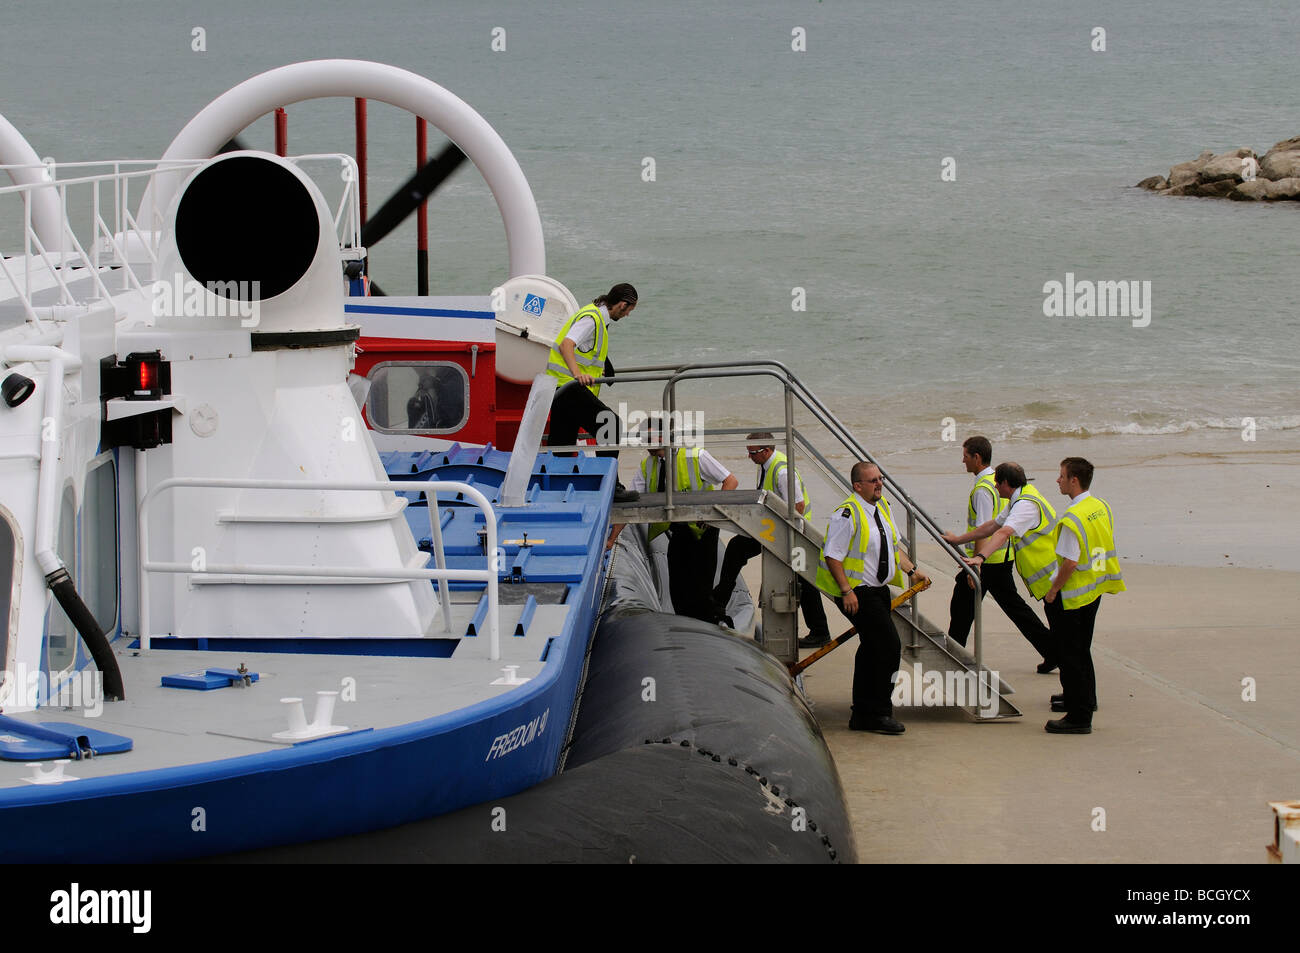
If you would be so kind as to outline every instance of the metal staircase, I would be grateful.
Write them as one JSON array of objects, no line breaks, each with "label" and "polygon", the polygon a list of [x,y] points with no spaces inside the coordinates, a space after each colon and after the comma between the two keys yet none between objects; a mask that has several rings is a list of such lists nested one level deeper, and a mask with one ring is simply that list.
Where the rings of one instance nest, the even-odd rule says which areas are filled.
[{"label": "metal staircase", "polygon": [[[671,482],[663,493],[643,494],[635,502],[615,504],[610,518],[617,523],[702,522],[751,537],[762,545],[762,581],[758,599],[762,614],[761,642],[766,649],[789,666],[798,661],[798,576],[814,583],[823,539],[821,528],[800,516],[792,504],[760,489],[688,493],[674,492]],[[942,529],[881,466],[892,507],[907,512],[902,544],[915,562],[919,530],[929,535],[955,565],[964,568],[976,587],[973,653],[948,639],[945,631],[922,616],[917,597],[893,613],[903,645],[902,674],[912,677],[915,702],[941,694],[943,705],[961,708],[981,722],[1019,716],[1021,712],[1005,697],[1015,690],[984,665],[979,574],[963,563],[961,552],[942,540]],[[760,376],[774,376],[784,388],[785,425],[706,430],[706,436],[738,438],[751,431],[770,431],[789,460],[787,499],[794,500],[793,475],[796,465],[810,462],[847,497],[853,489],[806,435],[794,426],[794,401],[799,401],[853,457],[880,465],[823,402],[779,361],[644,366],[618,372],[617,383],[664,381],[664,421],[676,420],[676,387],[683,380]],[[667,447],[683,446],[671,425],[664,428]]]}]

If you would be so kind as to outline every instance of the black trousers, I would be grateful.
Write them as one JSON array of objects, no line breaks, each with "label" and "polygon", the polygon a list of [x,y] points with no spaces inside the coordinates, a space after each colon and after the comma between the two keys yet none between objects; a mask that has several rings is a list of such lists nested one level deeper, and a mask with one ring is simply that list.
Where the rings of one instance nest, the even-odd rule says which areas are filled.
[{"label": "black trousers", "polygon": [[[1052,638],[1049,629],[1016,590],[1014,560],[1001,563],[984,563],[981,569],[982,594],[991,594],[997,604],[1046,662],[1055,662]],[[973,623],[975,602],[974,591],[968,583],[966,572],[958,572],[950,604],[950,623],[948,635],[964,647]]]},{"label": "black trousers", "polygon": [[1066,720],[1072,723],[1092,724],[1092,709],[1096,707],[1096,680],[1091,651],[1095,622],[1101,598],[1077,609],[1064,609],[1060,595],[1054,601],[1045,605],[1060,671],[1059,675],[1066,708]]},{"label": "black trousers", "polygon": [[891,699],[895,674],[899,669],[901,657],[901,641],[892,621],[889,586],[871,587],[863,585],[855,588],[854,592],[858,600],[858,612],[852,615],[844,611],[843,598],[835,598],[836,604],[858,630],[859,646],[855,659],[853,683],[853,718],[891,717],[893,711]]},{"label": "black trousers", "polygon": [[710,525],[699,538],[687,523],[674,523],[671,527],[667,555],[669,574],[669,592],[675,613],[696,618],[711,623],[717,623],[723,617],[713,601],[713,581],[717,566],[718,528]]},{"label": "black trousers", "polygon": [[[717,589],[717,600],[725,607],[742,569],[749,559],[761,554],[763,546],[757,541],[745,535],[736,535],[728,543],[724,556],[722,569]],[[804,620],[811,636],[829,636],[829,629],[821,596],[821,591],[799,576],[799,600]]]},{"label": "black trousers", "polygon": [[[616,446],[621,440],[621,425],[617,415],[588,389],[575,381],[571,381],[557,390],[552,403],[548,444],[556,446],[572,445],[576,443],[580,430],[584,430],[594,438],[607,435]],[[618,451],[598,451],[596,455],[618,458]]]}]

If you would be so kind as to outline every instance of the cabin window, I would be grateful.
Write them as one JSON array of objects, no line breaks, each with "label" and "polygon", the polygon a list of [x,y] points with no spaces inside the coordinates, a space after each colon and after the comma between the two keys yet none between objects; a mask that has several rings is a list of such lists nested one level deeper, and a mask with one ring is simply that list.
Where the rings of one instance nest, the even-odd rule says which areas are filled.
[{"label": "cabin window", "polygon": [[12,517],[4,508],[0,506],[0,669],[8,671],[9,649],[14,634],[13,625],[16,620],[17,597],[19,590],[19,561],[20,555],[17,537]]},{"label": "cabin window", "polygon": [[[70,667],[74,660],[78,635],[74,627],[57,600],[51,599],[50,619],[47,637],[48,664],[50,673],[60,672]],[[64,493],[61,507],[57,545],[57,554],[73,579],[77,579],[76,546],[76,522],[75,499],[72,488],[68,487]]]},{"label": "cabin window", "polygon": [[81,595],[103,631],[110,636],[116,631],[118,607],[118,533],[116,467],[110,455],[88,473],[83,506],[83,577],[81,581]]},{"label": "cabin window", "polygon": [[469,400],[469,379],[463,368],[451,362],[385,362],[376,365],[368,375],[371,385],[366,403],[367,418],[376,430],[386,433],[444,434],[456,432],[464,426],[468,418]]}]

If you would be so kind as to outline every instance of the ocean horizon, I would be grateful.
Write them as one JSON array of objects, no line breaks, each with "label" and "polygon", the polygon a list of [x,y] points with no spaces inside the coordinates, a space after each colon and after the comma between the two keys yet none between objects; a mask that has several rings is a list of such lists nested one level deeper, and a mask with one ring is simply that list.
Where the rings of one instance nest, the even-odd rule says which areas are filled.
[{"label": "ocean horizon", "polygon": [[[61,160],[157,156],[195,111],[237,82],[272,66],[329,55],[375,59],[426,74],[476,107],[515,152],[538,198],[552,275],[586,301],[617,281],[632,281],[643,295],[637,313],[613,330],[611,354],[619,368],[689,356],[700,361],[780,359],[880,447],[919,450],[940,441],[945,421],[1007,441],[1105,435],[1142,439],[1253,426],[1263,435],[1300,430],[1300,320],[1294,310],[1300,207],[1156,196],[1132,185],[1204,150],[1257,149],[1300,133],[1288,84],[1277,82],[1300,11],[1283,1],[1252,4],[1257,19],[1224,17],[1211,2],[1091,5],[933,2],[902,13],[895,5],[761,2],[693,8],[626,2],[426,4],[403,0],[368,11],[365,30],[347,28],[354,7],[334,1],[298,6],[180,2],[152,11],[73,0],[8,18],[0,109],[42,153]],[[430,202],[431,284],[436,293],[484,294],[506,277],[503,232],[487,186],[467,165]],[[394,108],[371,104],[369,193],[372,212],[414,168],[413,120]],[[728,426],[780,415],[779,390],[752,379],[687,387],[681,400]],[[290,152],[353,151],[351,106],[340,99],[289,108]],[[1051,316],[1052,285],[1132,287],[1131,313]],[[391,293],[414,292],[414,218],[372,251],[372,274]],[[612,395],[654,407],[657,391],[626,386]],[[245,131],[247,144],[270,148],[269,118]]]}]

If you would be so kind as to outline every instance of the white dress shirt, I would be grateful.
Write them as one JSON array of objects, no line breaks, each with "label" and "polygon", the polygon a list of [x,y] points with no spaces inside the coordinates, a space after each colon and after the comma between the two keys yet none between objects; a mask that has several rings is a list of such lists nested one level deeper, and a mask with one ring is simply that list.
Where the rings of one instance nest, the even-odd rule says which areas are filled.
[{"label": "white dress shirt", "polygon": [[[975,525],[980,526],[992,519],[994,506],[993,495],[983,491],[987,488],[981,488],[981,492],[975,493],[974,497],[975,519]],[[976,475],[976,481],[994,473],[994,467],[987,467]],[[994,488],[991,493],[995,495],[998,491]]]},{"label": "white dress shirt", "polygon": [[[581,318],[571,327],[564,339],[574,341],[576,349],[583,351],[588,351],[592,348],[596,329],[595,318],[589,315]],[[599,306],[607,327],[610,320],[608,311],[604,305]]]},{"label": "white dress shirt", "polygon": [[1039,518],[1039,508],[1030,498],[1021,499],[1022,488],[1015,491],[1009,502],[1009,506],[997,517],[996,522],[998,526],[1009,526],[1016,537],[1022,537],[1031,531],[1037,525]]},{"label": "white dress shirt", "polygon": [[[1055,553],[1063,559],[1074,560],[1077,564],[1080,560],[1080,545],[1075,533],[1063,528],[1059,533]],[[1070,505],[1074,506],[1078,502],[1091,496],[1090,491],[1084,491],[1077,496],[1070,499]]]},{"label": "white dress shirt", "polygon": [[[702,449],[699,455],[699,470],[701,478],[706,484],[715,486],[720,485],[732,474],[707,451]],[[639,492],[647,492],[647,484],[639,466],[633,475],[632,488]],[[670,466],[666,456],[663,460],[666,472],[675,472],[675,468]],[[649,466],[658,467],[659,459],[652,456]]]}]

